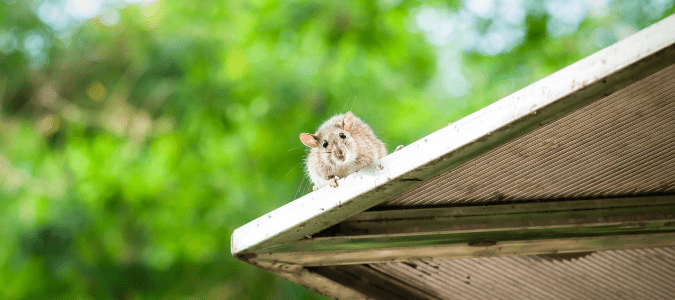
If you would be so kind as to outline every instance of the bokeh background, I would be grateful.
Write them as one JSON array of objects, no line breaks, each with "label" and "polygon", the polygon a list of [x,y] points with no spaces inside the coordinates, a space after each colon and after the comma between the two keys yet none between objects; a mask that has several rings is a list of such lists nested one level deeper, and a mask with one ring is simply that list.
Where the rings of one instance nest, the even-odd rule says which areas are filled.
[{"label": "bokeh background", "polygon": [[673,0],[630,1],[620,0],[565,1],[497,0],[435,1],[378,0],[374,1],[232,1],[0,0],[0,299],[320,299],[324,298],[231,257],[230,236],[234,229],[308,192],[309,186],[301,163],[307,151],[297,138],[300,132],[313,132],[324,119],[350,110],[370,124],[391,152],[396,145],[410,143],[673,13]]}]

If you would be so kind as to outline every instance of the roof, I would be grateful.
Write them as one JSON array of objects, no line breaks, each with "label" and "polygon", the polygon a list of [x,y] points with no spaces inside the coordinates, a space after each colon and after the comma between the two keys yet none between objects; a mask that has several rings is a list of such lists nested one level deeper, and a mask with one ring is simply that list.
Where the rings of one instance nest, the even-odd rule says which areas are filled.
[{"label": "roof", "polygon": [[330,297],[342,299],[388,299],[561,298],[667,298],[675,289],[675,180],[675,15],[573,64],[387,156],[376,163],[341,180],[338,188],[323,188],[295,200],[233,231],[231,251],[236,257]]}]

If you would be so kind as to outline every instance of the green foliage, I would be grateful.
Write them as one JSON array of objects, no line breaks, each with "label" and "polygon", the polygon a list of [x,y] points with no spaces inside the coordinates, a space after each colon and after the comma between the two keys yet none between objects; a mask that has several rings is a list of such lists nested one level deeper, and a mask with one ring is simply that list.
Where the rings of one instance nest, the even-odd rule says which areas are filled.
[{"label": "green foliage", "polygon": [[[598,14],[588,13],[569,33],[551,36],[552,17],[542,4],[525,2],[523,22],[513,26],[525,34],[521,41],[492,55],[457,46],[470,35],[457,31],[454,44],[434,45],[416,19],[424,8],[453,14],[466,9],[466,3],[438,1],[423,5],[415,1],[232,1],[198,2],[163,0],[144,6],[104,3],[99,15],[58,23],[46,13],[45,2],[60,6],[68,1],[0,1],[0,240],[0,299],[318,299],[322,297],[233,258],[229,251],[230,235],[234,229],[308,192],[310,187],[303,173],[302,160],[306,152],[297,135],[312,131],[329,116],[350,110],[370,124],[392,151],[397,144],[408,144],[646,26],[673,12],[672,1],[653,1],[651,6],[637,7],[630,1],[612,2]],[[466,82],[463,93],[448,93],[442,74],[452,66]],[[499,22],[495,13],[490,18],[477,18],[476,32],[488,32]],[[450,53],[451,65],[443,63],[443,53]]]}]

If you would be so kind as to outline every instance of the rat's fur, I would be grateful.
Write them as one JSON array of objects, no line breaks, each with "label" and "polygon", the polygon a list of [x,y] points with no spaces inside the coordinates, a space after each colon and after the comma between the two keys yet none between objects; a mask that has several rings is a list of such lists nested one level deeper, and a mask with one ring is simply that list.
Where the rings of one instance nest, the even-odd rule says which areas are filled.
[{"label": "rat's fur", "polygon": [[[350,112],[335,116],[323,123],[313,135],[304,133],[300,135],[301,141],[311,149],[306,161],[307,172],[314,185],[314,190],[327,185],[337,187],[337,180],[373,163],[377,160],[387,155],[384,143],[377,138],[371,128]],[[322,145],[324,140],[328,143],[327,148]],[[344,133],[346,137],[341,139],[340,133]]]}]

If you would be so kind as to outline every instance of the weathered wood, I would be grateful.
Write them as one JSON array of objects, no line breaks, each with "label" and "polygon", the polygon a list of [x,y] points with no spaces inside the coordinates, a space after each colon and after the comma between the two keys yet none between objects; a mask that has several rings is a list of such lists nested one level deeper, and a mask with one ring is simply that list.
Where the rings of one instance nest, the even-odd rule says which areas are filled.
[{"label": "weathered wood", "polygon": [[310,290],[333,299],[348,300],[372,300],[379,299],[370,297],[350,287],[346,284],[328,278],[316,272],[311,271],[306,268],[293,264],[289,264],[273,261],[256,260],[254,256],[240,257],[238,258],[278,276],[305,287]]},{"label": "weathered wood", "polygon": [[[366,212],[349,219],[321,233],[316,237],[261,249],[258,259],[282,261],[306,266],[379,262],[395,260],[413,260],[422,254],[437,253],[442,256],[433,259],[469,257],[485,253],[522,255],[527,254],[543,254],[531,249],[542,249],[552,252],[552,245],[565,245],[572,249],[560,248],[556,251],[591,251],[642,247],[650,245],[670,246],[675,244],[668,234],[675,234],[675,196],[640,197],[531,203],[428,209],[410,209]],[[663,239],[653,240],[654,234],[666,234]],[[615,243],[601,242],[609,236]],[[522,252],[514,251],[521,245]],[[487,247],[477,252],[477,247]],[[564,242],[570,239],[577,242]],[[512,246],[504,248],[505,243]]]},{"label": "weathered wood", "polygon": [[477,241],[470,243],[406,245],[405,247],[384,247],[379,243],[375,242],[368,244],[369,248],[364,249],[364,243],[354,249],[316,251],[306,252],[278,252],[259,255],[256,260],[263,261],[275,261],[290,262],[308,267],[315,266],[350,264],[361,264],[402,261],[425,261],[429,260],[481,257],[547,254],[582,252],[625,249],[631,249],[675,246],[675,233],[627,235],[582,237],[578,238],[572,235],[568,238],[560,239],[519,240],[505,241]]},{"label": "weathered wood", "polygon": [[309,268],[311,272],[314,272],[332,280],[349,286],[367,296],[373,299],[392,300],[438,300],[439,298],[424,291],[419,290],[395,278],[374,269],[368,266],[360,265],[350,265],[346,266],[332,266]]},{"label": "weathered wood", "polygon": [[438,217],[447,217],[452,216],[456,217],[490,215],[503,215],[521,213],[544,213],[560,211],[581,210],[610,208],[621,207],[643,207],[661,205],[675,204],[675,195],[665,195],[661,196],[641,197],[612,198],[584,200],[562,201],[532,202],[522,203],[460,206],[452,207],[441,207],[406,209],[398,209],[390,207],[384,210],[366,211],[345,220],[341,223],[347,223],[374,220],[390,220]]},{"label": "weathered wood", "polygon": [[[467,207],[462,209],[450,208],[425,209],[421,212],[414,209],[378,212],[366,212],[338,224],[336,228],[326,230],[330,232],[336,232],[340,235],[411,234],[419,235],[427,233],[439,234],[523,230],[572,228],[570,231],[583,232],[583,227],[588,227],[623,228],[629,224],[639,223],[644,226],[649,223],[669,222],[675,215],[675,197],[671,196],[638,198],[573,201],[563,201],[544,203],[498,205]],[[381,218],[371,218],[378,214]],[[357,218],[370,218],[360,220]]]}]

